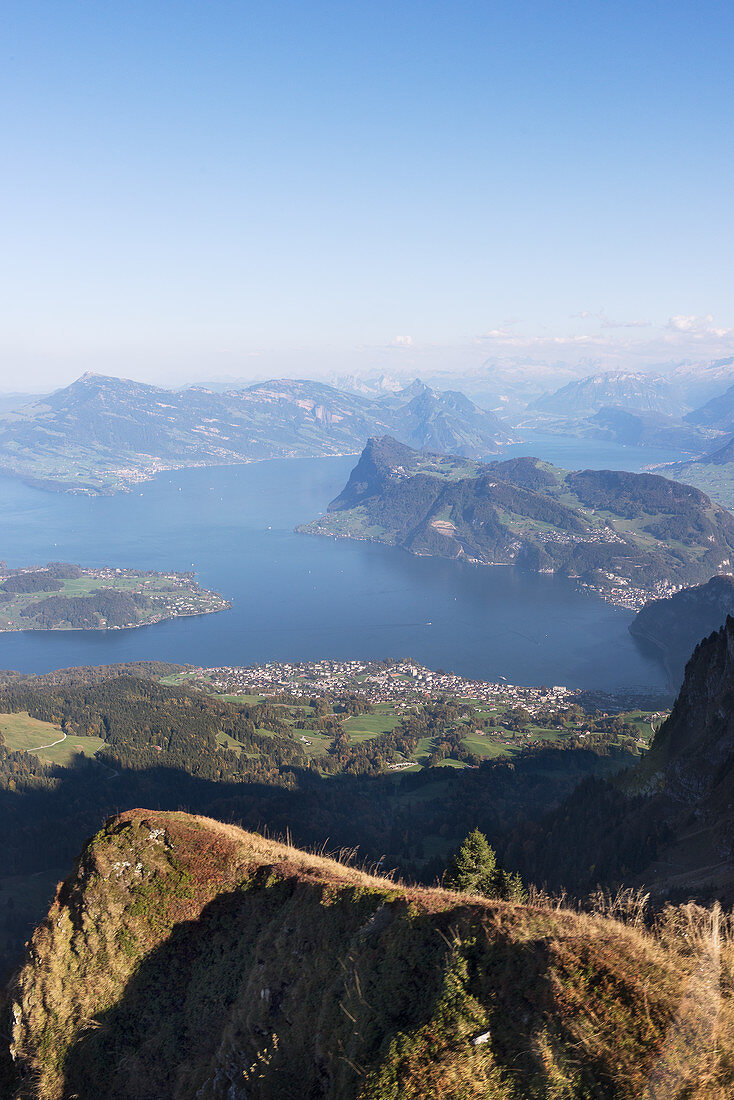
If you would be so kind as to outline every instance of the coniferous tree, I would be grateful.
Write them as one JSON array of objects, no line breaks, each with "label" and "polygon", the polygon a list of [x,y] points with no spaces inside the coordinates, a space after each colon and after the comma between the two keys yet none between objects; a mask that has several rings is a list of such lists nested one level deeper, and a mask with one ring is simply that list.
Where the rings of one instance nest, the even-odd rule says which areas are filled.
[{"label": "coniferous tree", "polygon": [[481,832],[476,827],[466,838],[451,860],[444,877],[444,882],[449,888],[468,893],[479,894],[489,897],[497,896],[498,878],[498,870],[495,852]]},{"label": "coniferous tree", "polygon": [[452,889],[471,894],[522,902],[526,900],[527,894],[519,874],[507,872],[498,865],[496,854],[484,834],[475,828],[466,838],[451,860],[444,876],[444,885]]}]

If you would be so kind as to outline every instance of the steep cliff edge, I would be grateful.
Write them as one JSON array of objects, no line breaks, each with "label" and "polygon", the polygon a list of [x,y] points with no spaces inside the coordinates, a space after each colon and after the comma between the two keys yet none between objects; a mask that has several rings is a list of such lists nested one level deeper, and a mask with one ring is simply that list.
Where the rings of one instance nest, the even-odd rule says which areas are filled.
[{"label": "steep cliff edge", "polygon": [[672,686],[677,689],[682,683],[686,663],[698,642],[720,628],[734,609],[734,577],[721,573],[704,584],[686,588],[669,597],[650,601],[639,611],[629,628],[631,635],[653,644],[663,654]]},{"label": "steep cliff edge", "polygon": [[[428,1098],[636,1097],[647,1094],[668,1064],[666,1051],[697,970],[661,942],[619,923],[551,908],[485,902],[465,895],[402,886],[206,819],[136,810],[112,819],[88,844],[29,946],[28,958],[11,989],[7,1013],[19,1083],[13,1095],[41,1100],[125,1098],[194,1100],[315,1097],[369,1100]],[[721,1028],[715,1066],[707,1036],[675,1071],[692,1085],[687,1097],[719,1096],[726,1076]]]},{"label": "steep cliff edge", "polygon": [[520,828],[504,853],[507,860],[531,880],[582,893],[601,883],[643,886],[658,897],[684,900],[690,898],[734,904],[734,618],[728,617],[725,624],[697,646],[687,665],[683,684],[670,716],[655,735],[650,750],[635,767],[610,780],[584,781],[559,808],[537,824]]}]

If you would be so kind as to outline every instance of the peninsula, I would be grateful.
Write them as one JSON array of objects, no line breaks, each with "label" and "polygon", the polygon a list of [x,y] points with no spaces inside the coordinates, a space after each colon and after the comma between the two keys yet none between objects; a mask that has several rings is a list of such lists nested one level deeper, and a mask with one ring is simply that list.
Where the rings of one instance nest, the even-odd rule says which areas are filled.
[{"label": "peninsula", "polygon": [[669,596],[684,586],[705,582],[714,575],[730,571],[734,555],[734,517],[697,489],[653,474],[603,470],[567,471],[531,457],[489,462],[416,451],[389,437],[369,440],[343,491],[330,504],[326,514],[297,530],[306,533],[382,542],[419,555],[434,555],[478,565],[513,565],[530,571],[562,574],[617,606],[638,611],[649,599]]},{"label": "peninsula", "polygon": [[199,585],[192,573],[143,571],[110,567],[88,568],[66,563],[50,563],[43,567],[10,568],[0,561],[0,632],[35,630],[107,630],[139,627],[178,617],[213,613],[232,607],[224,597]]}]

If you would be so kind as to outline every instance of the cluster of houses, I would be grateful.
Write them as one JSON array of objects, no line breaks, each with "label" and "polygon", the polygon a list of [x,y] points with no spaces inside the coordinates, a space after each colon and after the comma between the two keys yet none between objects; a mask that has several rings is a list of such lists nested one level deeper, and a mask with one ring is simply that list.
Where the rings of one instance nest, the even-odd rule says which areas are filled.
[{"label": "cluster of houses", "polygon": [[656,599],[667,598],[678,592],[684,586],[674,584],[668,581],[661,581],[647,588],[641,588],[633,585],[625,579],[608,572],[604,574],[605,585],[597,585],[582,581],[578,582],[581,587],[594,592],[607,602],[634,611],[639,611],[648,601]]},{"label": "cluster of houses", "polygon": [[272,662],[244,667],[230,666],[195,669],[187,676],[210,690],[230,695],[258,694],[267,695],[287,694],[298,698],[358,696],[373,704],[420,701],[433,697],[452,696],[494,704],[522,706],[531,713],[537,708],[552,706],[559,709],[570,706],[578,694],[564,686],[532,687],[467,679],[451,672],[432,671],[411,660],[389,662],[341,661],[324,660],[313,662]]}]

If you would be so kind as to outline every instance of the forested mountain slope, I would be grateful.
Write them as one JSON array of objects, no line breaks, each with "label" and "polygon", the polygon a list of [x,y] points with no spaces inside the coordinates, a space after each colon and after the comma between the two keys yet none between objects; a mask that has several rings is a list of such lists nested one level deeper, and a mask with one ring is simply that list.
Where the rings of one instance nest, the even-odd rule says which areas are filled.
[{"label": "forested mountain slope", "polygon": [[432,554],[480,564],[512,564],[535,571],[556,572],[578,579],[619,604],[638,608],[652,595],[664,594],[674,586],[700,582],[731,566],[734,556],[734,517],[695,488],[652,474],[615,471],[564,471],[530,457],[470,465],[458,457],[420,454],[388,438],[370,439],[343,492],[331,503],[325,516],[300,529],[307,533],[374,540],[401,547],[417,554]]},{"label": "forested mountain slope", "polygon": [[613,779],[596,779],[583,783],[558,810],[536,826],[520,829],[506,855],[532,880],[581,891],[593,888],[598,882],[640,884],[660,896],[718,898],[728,904],[734,903],[734,619],[729,617],[724,626],[698,645],[687,665],[683,684],[669,719],[659,729],[646,756],[637,765]]}]

